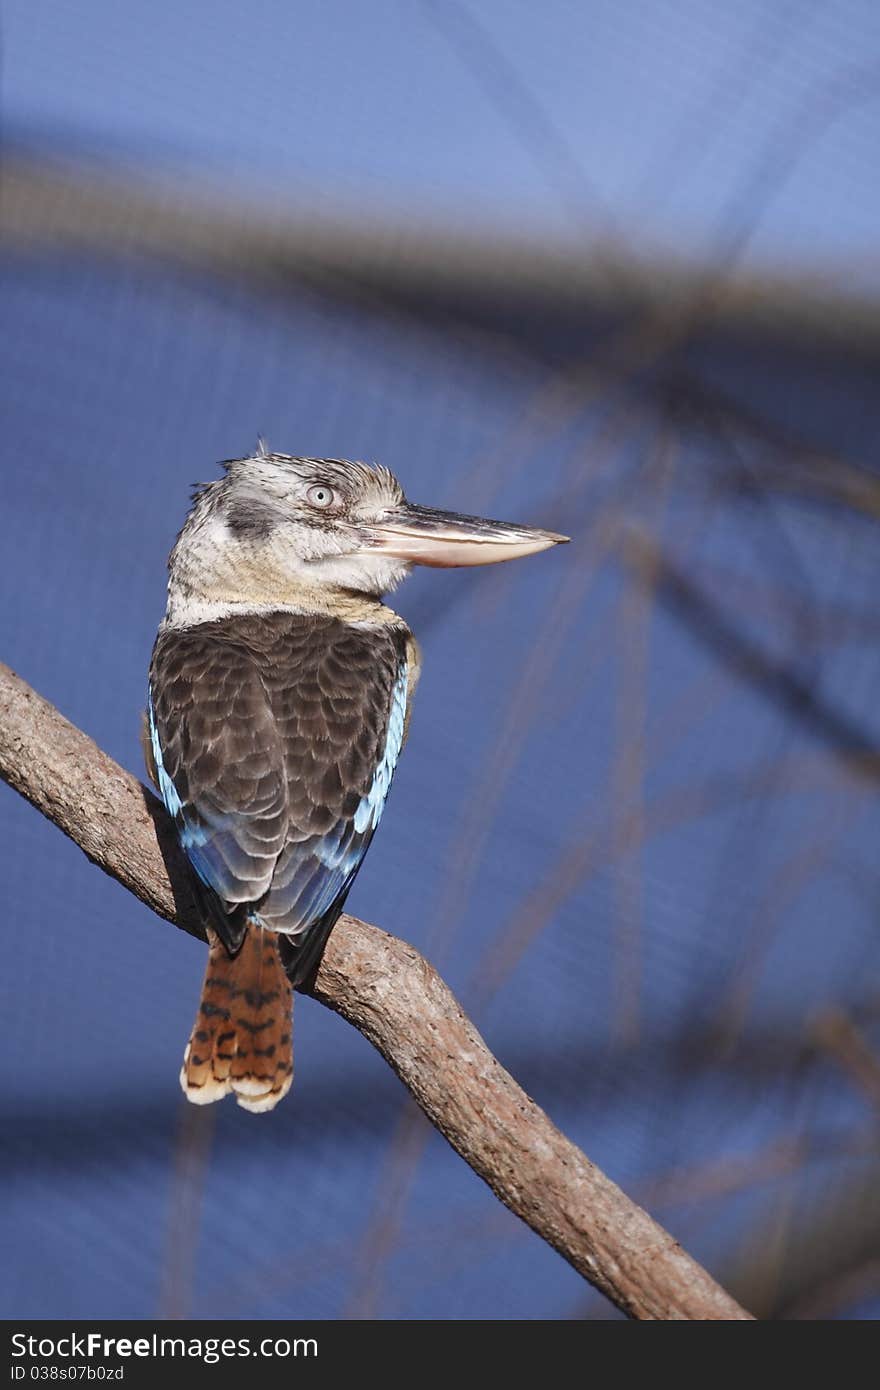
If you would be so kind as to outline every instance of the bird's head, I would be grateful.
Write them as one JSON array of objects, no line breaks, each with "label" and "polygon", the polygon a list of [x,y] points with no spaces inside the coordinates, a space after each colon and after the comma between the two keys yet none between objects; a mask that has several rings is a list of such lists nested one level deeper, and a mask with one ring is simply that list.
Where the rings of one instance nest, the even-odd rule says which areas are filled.
[{"label": "bird's head", "polygon": [[254,456],[226,463],[224,478],[200,488],[170,559],[170,588],[211,600],[282,602],[303,591],[340,591],[377,597],[394,589],[415,564],[444,567],[490,564],[534,553],[568,539],[552,532],[422,507],[408,502],[397,479],[385,468],[333,459],[300,458],[269,452],[261,442]]}]

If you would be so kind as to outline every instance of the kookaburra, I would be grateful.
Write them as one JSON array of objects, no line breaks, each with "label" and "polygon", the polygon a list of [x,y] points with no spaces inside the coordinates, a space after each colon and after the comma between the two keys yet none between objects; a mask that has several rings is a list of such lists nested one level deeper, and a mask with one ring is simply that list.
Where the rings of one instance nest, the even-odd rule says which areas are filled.
[{"label": "kookaburra", "polygon": [[205,916],[210,952],[198,1015],[185,1054],[180,1081],[189,1101],[208,1104],[231,1091],[248,1111],[269,1111],[292,1083],[291,989],[313,974],[379,822],[407,729],[419,667],[418,647],[405,622],[380,600],[418,564],[441,567],[480,565],[532,554],[567,538],[553,533],[429,509],[408,503],[397,480],[386,469],[340,460],[293,457],[267,451],[261,441],[254,456],[226,463],[223,478],[196,488],[191,509],[170,556],[167,609],[154,645],[149,680],[147,756],[152,776],[174,821]]}]

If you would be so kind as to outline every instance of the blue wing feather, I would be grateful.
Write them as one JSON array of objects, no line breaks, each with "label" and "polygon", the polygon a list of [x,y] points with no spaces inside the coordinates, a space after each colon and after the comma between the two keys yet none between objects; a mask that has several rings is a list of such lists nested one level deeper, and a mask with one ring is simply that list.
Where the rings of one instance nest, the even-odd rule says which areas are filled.
[{"label": "blue wing feather", "polygon": [[175,821],[180,844],[201,882],[224,902],[234,902],[241,899],[241,885],[253,876],[253,857],[246,854],[234,834],[234,824],[244,818],[233,813],[223,813],[207,807],[183,802],[165,766],[155,718],[152,695],[148,693],[148,717],[150,740],[160,794],[168,812]]},{"label": "blue wing feather", "polygon": [[369,789],[361,799],[352,818],[341,821],[325,835],[299,843],[290,843],[282,854],[267,898],[260,907],[259,918],[274,929],[298,935],[332,910],[335,903],[346,895],[365,855],[382,815],[403,742],[408,692],[408,672],[406,663],[402,661],[393,689],[385,745]]},{"label": "blue wing feather", "polygon": [[[323,917],[347,894],[382,815],[403,742],[408,692],[408,668],[402,661],[393,689],[385,745],[368,791],[363,795],[352,817],[339,822],[323,836],[313,836],[300,842],[290,840],[276,859],[270,888],[255,917],[274,929],[298,936]],[[245,852],[235,834],[235,826],[247,819],[247,813],[221,812],[212,807],[184,802],[166,770],[151,695],[148,701],[149,734],[160,793],[166,808],[175,821],[181,845],[201,882],[224,902],[242,901],[241,886],[253,872],[253,855]]]}]

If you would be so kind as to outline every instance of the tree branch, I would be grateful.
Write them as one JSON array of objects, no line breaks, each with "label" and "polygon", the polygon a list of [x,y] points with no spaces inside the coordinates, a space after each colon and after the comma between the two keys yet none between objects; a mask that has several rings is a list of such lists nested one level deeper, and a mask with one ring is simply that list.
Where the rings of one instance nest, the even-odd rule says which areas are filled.
[{"label": "tree branch", "polygon": [[[347,1019],[382,1053],[431,1121],[500,1199],[627,1315],[641,1319],[741,1320],[750,1317],[676,1242],[569,1142],[499,1064],[436,972],[413,947],[346,914],[332,933],[312,992],[315,998]],[[0,776],[81,847],[88,857],[158,914],[196,936],[204,935],[173,826],[159,800],[8,669],[0,663]]]}]

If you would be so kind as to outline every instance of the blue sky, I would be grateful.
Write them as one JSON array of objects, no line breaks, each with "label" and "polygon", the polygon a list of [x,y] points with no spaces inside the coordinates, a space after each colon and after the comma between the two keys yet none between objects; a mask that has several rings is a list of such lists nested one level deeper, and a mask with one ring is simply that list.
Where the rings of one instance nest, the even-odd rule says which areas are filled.
[{"label": "blue sky", "polygon": [[[878,739],[875,523],[782,491],[757,504],[746,482],[779,457],[747,428],[715,432],[685,411],[669,437],[651,393],[559,389],[558,367],[438,319],[401,315],[293,283],[284,295],[148,257],[87,253],[64,243],[8,255],[0,269],[4,543],[0,548],[0,657],[139,776],[138,731],[151,644],[164,604],[165,561],[191,485],[264,434],[277,449],[382,460],[416,500],[570,531],[573,544],[527,564],[473,574],[415,574],[398,597],[426,656],[412,733],[380,831],[351,899],[352,910],[406,938],[435,960],[502,1061],[576,1142],[642,1201],[658,1177],[761,1156],[768,1144],[816,1134],[818,1156],[804,1171],[661,1207],[657,1214],[694,1253],[725,1278],[768,1240],[769,1268],[851,1182],[871,1179],[874,1145],[853,1155],[842,1145],[870,1125],[870,1103],[838,1068],[809,1052],[811,1019],[830,1005],[866,1012],[876,993],[878,799],[798,723],[733,673],[663,604],[644,614],[610,522],[653,536],[761,649],[793,661],[825,698]],[[180,201],[203,194],[287,211],[353,214],[399,226],[427,225],[585,244],[602,234],[636,258],[662,248],[700,259],[743,232],[748,264],[877,285],[879,6],[859,0],[830,4],[647,0],[638,4],[421,0],[128,3],[7,0],[1,9],[3,137],[57,162],[122,168],[132,180],[160,179]],[[391,1194],[409,1098],[361,1036],[309,1000],[297,1001],[297,1087],[267,1129],[229,1104],[205,1115],[203,1170],[187,1170],[177,1074],[204,967],[204,949],[154,919],[9,789],[0,785],[6,923],[17,937],[0,996],[6,1027],[2,1188],[11,1208],[4,1306],[17,1316],[350,1316],[369,1292],[380,1317],[571,1317],[596,1309],[578,1276],[508,1214],[438,1136],[431,1135],[396,1208]],[[870,470],[880,430],[875,362],[768,341],[701,343],[687,368],[777,426]],[[741,1053],[686,1051],[720,1021],[742,1040]],[[632,800],[647,829],[628,852],[622,832]],[[389,1214],[400,1233],[376,1261],[376,1224]],[[590,333],[558,351],[590,353]]]},{"label": "blue sky", "polygon": [[236,199],[257,197],[296,210],[332,210],[461,228],[494,227],[557,239],[604,237],[637,255],[660,246],[682,255],[710,255],[743,207],[762,209],[748,244],[749,263],[876,280],[879,195],[875,172],[880,133],[880,7],[867,0],[840,0],[822,7],[799,0],[751,0],[729,7],[712,0],[645,0],[637,5],[551,0],[537,7],[523,0],[377,0],[361,5],[342,0],[257,0],[247,5],[221,0],[119,6],[115,1],[8,0],[3,8],[3,112],[6,131],[19,138],[61,140],[76,153],[111,156],[139,169],[186,171],[189,184]]}]

